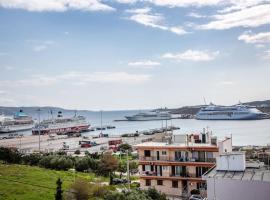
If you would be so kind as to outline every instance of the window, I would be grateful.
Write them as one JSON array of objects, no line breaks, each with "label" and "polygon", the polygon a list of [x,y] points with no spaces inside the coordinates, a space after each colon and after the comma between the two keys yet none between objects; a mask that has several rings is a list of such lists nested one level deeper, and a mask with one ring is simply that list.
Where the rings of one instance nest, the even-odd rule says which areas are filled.
[{"label": "window", "polygon": [[149,150],[145,150],[144,153],[145,158],[146,157],[150,157],[151,155],[151,151]]},{"label": "window", "polygon": [[178,176],[185,176],[186,172],[186,166],[175,166],[175,170],[174,168],[175,172],[174,170],[175,174],[173,175]]},{"label": "window", "polygon": [[162,155],[166,155],[168,153],[166,151],[162,151]]},{"label": "window", "polygon": [[204,173],[208,171],[209,168],[205,167],[196,167],[196,177],[201,177]]},{"label": "window", "polygon": [[172,187],[174,188],[178,188],[178,181],[172,181]]},{"label": "window", "polygon": [[145,165],[144,169],[146,169],[143,171],[152,171],[151,168],[151,166],[149,165]]},{"label": "window", "polygon": [[163,185],[163,180],[157,180],[157,185]]},{"label": "window", "polygon": [[151,186],[151,180],[147,179],[145,181],[145,186]]},{"label": "window", "polygon": [[164,170],[168,170],[168,166],[162,166],[163,171]]}]

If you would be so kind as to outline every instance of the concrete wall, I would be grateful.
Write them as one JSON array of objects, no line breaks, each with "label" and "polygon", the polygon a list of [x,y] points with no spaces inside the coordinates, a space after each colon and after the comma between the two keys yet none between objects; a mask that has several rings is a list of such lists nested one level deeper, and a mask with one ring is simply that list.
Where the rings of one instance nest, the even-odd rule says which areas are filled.
[{"label": "concrete wall", "polygon": [[178,181],[178,188],[173,188],[172,185],[172,181],[170,180],[163,180],[163,185],[157,185],[157,180],[151,180],[151,186],[145,186],[145,181],[146,180],[142,179],[140,181],[140,188],[146,190],[150,187],[154,187],[155,188],[159,191],[166,194],[167,195],[177,196],[181,196],[182,194],[182,182],[180,181]]},{"label": "concrete wall", "polygon": [[254,181],[245,181],[226,179],[219,179],[207,178],[207,192],[208,200],[269,200],[270,198],[270,182]]},{"label": "concrete wall", "polygon": [[230,152],[232,151],[232,139],[230,138],[228,138],[222,141],[218,142],[219,151],[220,155],[221,153]]}]

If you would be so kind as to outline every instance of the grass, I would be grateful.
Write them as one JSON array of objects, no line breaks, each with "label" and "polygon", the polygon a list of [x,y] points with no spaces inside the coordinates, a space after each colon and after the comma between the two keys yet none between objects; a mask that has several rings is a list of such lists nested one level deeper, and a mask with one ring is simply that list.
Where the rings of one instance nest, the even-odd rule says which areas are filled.
[{"label": "grass", "polygon": [[[62,189],[66,190],[73,183],[74,179],[74,173],[69,171],[60,171],[52,170],[36,167],[24,165],[20,165],[12,164],[13,165],[0,164],[0,200],[47,200],[54,199],[57,178],[61,178],[62,182]],[[76,172],[76,178],[83,178],[89,181],[94,182],[107,182],[109,179],[102,177],[98,177],[92,173],[82,173]]]}]

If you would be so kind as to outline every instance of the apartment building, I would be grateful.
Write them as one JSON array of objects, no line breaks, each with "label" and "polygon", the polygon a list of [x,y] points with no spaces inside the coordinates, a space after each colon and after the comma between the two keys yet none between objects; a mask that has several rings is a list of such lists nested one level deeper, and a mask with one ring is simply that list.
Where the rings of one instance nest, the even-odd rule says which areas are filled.
[{"label": "apartment building", "polygon": [[256,200],[264,200],[269,199],[270,179],[270,171],[262,162],[250,161],[246,161],[244,152],[232,152],[228,153],[224,153],[217,157],[217,165],[202,176],[207,182],[207,196],[208,200]]},{"label": "apartment building", "polygon": [[186,135],[173,135],[170,142],[145,142],[134,146],[138,150],[139,158],[140,185],[141,189],[147,189],[150,187],[154,187],[158,190],[166,194],[169,198],[178,199],[182,199],[182,197],[188,197],[193,189],[198,189],[204,197],[206,194],[206,182],[202,179],[202,175],[215,165],[215,159],[219,154],[221,152],[229,152],[232,150],[231,139],[227,138],[219,143],[216,137],[213,137],[210,132],[205,133]]}]

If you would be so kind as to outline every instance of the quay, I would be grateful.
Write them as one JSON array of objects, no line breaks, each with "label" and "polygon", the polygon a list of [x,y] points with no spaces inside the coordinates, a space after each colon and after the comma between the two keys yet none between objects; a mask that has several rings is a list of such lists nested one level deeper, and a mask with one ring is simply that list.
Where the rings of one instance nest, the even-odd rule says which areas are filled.
[{"label": "quay", "polygon": [[[66,135],[40,135],[40,151],[49,153],[51,152],[55,152],[63,150],[70,154],[72,154],[78,150],[83,153],[83,152],[87,151],[90,153],[99,153],[109,149],[109,141],[113,140],[117,140],[122,139],[123,143],[127,143],[131,145],[135,145],[141,143],[145,141],[150,141],[156,137],[160,137],[160,134],[163,135],[163,133],[152,135],[142,135],[135,137],[121,137],[121,135],[110,135],[107,137],[99,137],[95,135],[89,136],[69,137]],[[17,148],[21,152],[26,154],[30,153],[39,152],[39,135],[27,135],[25,136],[20,136],[8,139],[0,139],[0,146],[5,147],[13,148]],[[83,148],[79,143],[81,141],[86,141],[84,140],[91,141],[97,145],[87,148]],[[64,148],[68,146],[67,150]]]}]

